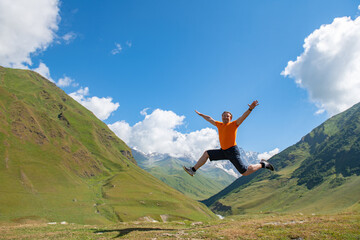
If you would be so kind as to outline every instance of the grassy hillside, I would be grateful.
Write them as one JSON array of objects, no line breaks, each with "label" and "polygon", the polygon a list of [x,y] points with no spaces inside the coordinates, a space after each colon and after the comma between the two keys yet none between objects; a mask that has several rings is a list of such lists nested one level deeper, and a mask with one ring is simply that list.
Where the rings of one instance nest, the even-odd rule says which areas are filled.
[{"label": "grassy hillside", "polygon": [[223,214],[238,214],[265,211],[288,212],[295,211],[320,213],[337,212],[345,210],[358,208],[358,202],[360,196],[360,105],[359,103],[348,110],[331,118],[305,136],[297,143],[270,159],[277,171],[273,172],[261,170],[250,176],[241,178],[219,193],[203,202],[214,210]]},{"label": "grassy hillside", "polygon": [[190,197],[197,200],[203,200],[217,193],[226,187],[235,180],[235,177],[231,176],[222,170],[214,167],[212,168],[205,168],[198,172],[197,171],[196,177],[191,177],[184,171],[182,166],[188,166],[190,163],[180,159],[173,158],[169,156],[166,157],[157,161],[151,161],[144,156],[134,150],[133,149],[134,156],[140,167],[170,186]]},{"label": "grassy hillside", "polygon": [[201,204],[183,195],[144,171],[137,166],[129,148],[109,130],[107,126],[90,112],[71,98],[55,85],[34,72],[0,67],[0,221],[12,221],[19,222],[29,219],[36,221],[64,221],[82,223],[104,223],[133,220],[148,216],[157,220],[162,218],[177,219],[203,220],[213,218],[214,214]]}]

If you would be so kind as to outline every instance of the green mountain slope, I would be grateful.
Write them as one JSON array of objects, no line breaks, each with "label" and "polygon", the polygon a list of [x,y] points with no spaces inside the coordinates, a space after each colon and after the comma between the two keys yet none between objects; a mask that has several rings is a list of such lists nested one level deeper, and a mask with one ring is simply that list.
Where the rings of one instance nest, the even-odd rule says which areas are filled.
[{"label": "green mountain slope", "polygon": [[191,177],[184,171],[182,166],[186,166],[190,165],[189,161],[173,158],[167,155],[159,156],[157,161],[153,161],[142,154],[133,150],[133,154],[140,167],[170,186],[190,197],[197,200],[203,200],[217,193],[226,187],[237,178],[228,174],[222,170],[214,167],[203,168],[202,171],[197,172],[196,177]]},{"label": "green mountain slope", "polygon": [[228,187],[212,197],[204,201],[206,205],[210,206],[213,210],[223,214],[234,214],[264,211],[276,211],[280,212],[291,211],[316,212],[336,212],[348,209],[359,209],[358,205],[360,196],[360,104],[356,104],[350,109],[331,118],[305,136],[296,144],[286,149],[269,160],[275,167],[277,171],[273,172],[261,170],[247,177],[241,177]]},{"label": "green mountain slope", "polygon": [[138,167],[128,147],[109,130],[107,126],[90,112],[71,98],[55,85],[34,72],[0,67],[0,221],[25,221],[29,219],[33,221],[63,221],[81,223],[104,223],[133,220],[148,216],[159,221],[165,218],[169,220],[176,219],[205,220],[214,218],[214,214],[203,205],[176,191]]}]

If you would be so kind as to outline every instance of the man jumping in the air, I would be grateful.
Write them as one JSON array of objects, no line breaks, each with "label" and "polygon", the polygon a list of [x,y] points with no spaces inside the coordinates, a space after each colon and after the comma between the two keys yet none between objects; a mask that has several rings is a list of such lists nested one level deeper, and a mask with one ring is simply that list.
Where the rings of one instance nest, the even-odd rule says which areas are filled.
[{"label": "man jumping in the air", "polygon": [[245,120],[254,108],[259,105],[257,100],[250,105],[248,110],[240,117],[235,121],[231,122],[232,118],[232,113],[225,111],[222,115],[222,122],[216,121],[212,118],[197,111],[195,112],[206,120],[218,128],[219,139],[220,143],[221,149],[217,149],[209,150],[205,151],[198,161],[194,166],[189,168],[184,166],[184,170],[190,175],[193,176],[200,167],[204,165],[210,157],[210,161],[223,160],[230,160],[231,162],[242,175],[245,176],[249,175],[257,171],[262,168],[271,169],[269,170],[274,171],[274,167],[269,163],[265,160],[261,160],[259,164],[254,164],[247,166],[243,163],[240,157],[240,153],[238,148],[236,144],[236,137],[237,129],[241,123]]}]

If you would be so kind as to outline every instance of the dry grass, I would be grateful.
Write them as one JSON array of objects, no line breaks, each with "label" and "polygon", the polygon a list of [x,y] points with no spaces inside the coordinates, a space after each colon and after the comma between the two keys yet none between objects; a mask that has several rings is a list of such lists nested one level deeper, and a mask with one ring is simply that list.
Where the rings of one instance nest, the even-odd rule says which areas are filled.
[{"label": "dry grass", "polygon": [[42,224],[4,225],[0,226],[0,239],[155,239],[265,239],[360,239],[360,213],[346,213],[348,214],[312,216],[314,215],[288,215],[266,214],[259,215],[237,216],[230,217],[226,219],[207,223],[197,222],[145,223],[147,222],[134,222],[120,223],[115,225],[99,226],[71,224],[64,225],[58,224],[54,225]]}]

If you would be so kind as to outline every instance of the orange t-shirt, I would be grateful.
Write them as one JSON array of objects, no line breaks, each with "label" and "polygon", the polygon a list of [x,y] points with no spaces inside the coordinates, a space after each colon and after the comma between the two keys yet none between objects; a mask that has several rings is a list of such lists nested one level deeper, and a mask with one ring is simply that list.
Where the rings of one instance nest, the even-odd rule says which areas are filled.
[{"label": "orange t-shirt", "polygon": [[236,145],[236,135],[238,126],[236,122],[237,121],[235,121],[225,124],[223,122],[215,121],[216,126],[218,129],[220,145],[223,150],[225,150]]}]

